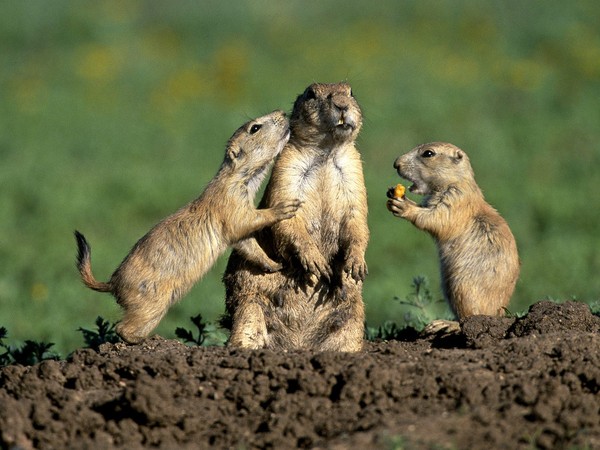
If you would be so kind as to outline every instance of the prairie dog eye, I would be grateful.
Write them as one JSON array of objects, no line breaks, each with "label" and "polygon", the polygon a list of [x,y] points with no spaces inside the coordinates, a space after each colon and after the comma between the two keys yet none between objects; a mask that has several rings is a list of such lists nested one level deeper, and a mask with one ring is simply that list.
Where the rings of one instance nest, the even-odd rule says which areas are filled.
[{"label": "prairie dog eye", "polygon": [[312,88],[308,88],[305,94],[305,97],[307,100],[316,99],[316,94]]},{"label": "prairie dog eye", "polygon": [[256,124],[252,125],[249,131],[250,134],[254,134],[260,130],[262,126],[261,124]]},{"label": "prairie dog eye", "polygon": [[425,158],[429,158],[434,156],[437,154],[433,151],[428,149],[429,150],[426,150],[420,155]]}]

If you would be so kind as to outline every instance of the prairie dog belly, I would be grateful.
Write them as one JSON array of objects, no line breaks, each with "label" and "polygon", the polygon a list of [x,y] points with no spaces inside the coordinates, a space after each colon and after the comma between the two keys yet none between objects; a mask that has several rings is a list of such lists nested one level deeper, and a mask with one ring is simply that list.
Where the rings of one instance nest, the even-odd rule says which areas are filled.
[{"label": "prairie dog belly", "polygon": [[348,83],[313,83],[296,99],[290,118],[291,138],[275,163],[261,206],[268,207],[296,197],[302,203],[294,218],[274,225],[257,236],[258,242],[283,268],[273,275],[252,269],[238,254],[232,253],[224,279],[227,293],[227,309],[233,318],[230,345],[251,348],[294,349],[309,348],[322,351],[357,351],[361,349],[364,330],[364,305],[362,299],[362,284],[367,272],[364,256],[368,240],[366,192],[359,153],[354,144],[362,124],[362,114]]},{"label": "prairie dog belly", "polygon": [[342,153],[334,155],[320,161],[316,158],[302,158],[297,166],[299,169],[296,178],[296,193],[299,199],[304,202],[297,215],[303,219],[310,237],[321,250],[324,256],[332,257],[339,251],[339,242],[340,230],[349,212],[353,210],[353,205],[358,197],[352,190],[353,186],[360,185],[362,179],[353,182],[353,173],[347,169],[351,164],[351,158]]}]

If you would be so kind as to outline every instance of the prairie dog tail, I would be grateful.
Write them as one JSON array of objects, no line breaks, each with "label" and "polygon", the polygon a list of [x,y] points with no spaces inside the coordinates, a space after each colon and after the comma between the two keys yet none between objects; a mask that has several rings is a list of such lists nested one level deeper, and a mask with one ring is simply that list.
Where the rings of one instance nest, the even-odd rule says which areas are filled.
[{"label": "prairie dog tail", "polygon": [[102,282],[96,280],[92,273],[91,266],[91,248],[84,236],[75,229],[74,233],[77,243],[78,249],[77,260],[76,264],[83,282],[88,288],[101,292],[112,292],[112,287],[110,283]]}]

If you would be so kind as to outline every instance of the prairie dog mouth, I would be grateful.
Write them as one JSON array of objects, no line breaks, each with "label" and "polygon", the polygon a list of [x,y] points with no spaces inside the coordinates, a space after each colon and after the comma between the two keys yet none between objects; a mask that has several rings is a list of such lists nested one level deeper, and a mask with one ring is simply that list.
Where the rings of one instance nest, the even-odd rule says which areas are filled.
[{"label": "prairie dog mouth", "polygon": [[348,120],[347,119],[347,118],[342,115],[341,115],[337,121],[335,125],[335,129],[340,129],[345,131],[352,130],[355,128],[355,124],[353,120],[352,119]]},{"label": "prairie dog mouth", "polygon": [[427,190],[427,186],[423,183],[414,180],[410,178],[404,173],[400,167],[398,167],[397,170],[398,175],[403,179],[411,183],[411,184],[408,188],[409,192],[419,195],[425,195]]},{"label": "prairie dog mouth", "polygon": [[419,195],[426,195],[429,193],[429,189],[427,185],[423,183],[418,182],[414,182],[411,180],[406,179],[409,181],[414,184],[408,187],[409,192]]}]

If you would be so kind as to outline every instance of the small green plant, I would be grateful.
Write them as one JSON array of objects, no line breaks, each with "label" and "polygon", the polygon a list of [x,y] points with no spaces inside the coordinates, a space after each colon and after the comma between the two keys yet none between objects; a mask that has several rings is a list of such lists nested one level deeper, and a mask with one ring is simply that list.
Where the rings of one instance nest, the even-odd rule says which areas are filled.
[{"label": "small green plant", "polygon": [[589,303],[589,306],[592,314],[600,317],[600,300],[594,300]]},{"label": "small green plant", "polygon": [[0,367],[4,366],[10,363],[10,361],[9,348],[5,345],[3,341],[7,336],[7,331],[5,327],[0,327],[0,346],[4,351],[4,352],[0,354]]},{"label": "small green plant", "polygon": [[203,315],[199,314],[190,318],[191,322],[198,328],[198,334],[197,338],[194,338],[193,332],[181,327],[177,327],[175,331],[176,336],[181,339],[186,343],[194,344],[200,346],[203,344],[206,338],[206,330],[207,324],[202,320],[202,316]]},{"label": "small green plant", "polygon": [[365,326],[365,339],[370,341],[381,340],[399,340],[406,329],[399,327],[395,322],[387,321],[383,324],[376,328],[372,327]]},{"label": "small green plant", "polygon": [[402,435],[388,435],[383,437],[382,448],[389,450],[406,450],[416,448],[424,448],[428,450],[455,450],[458,448],[453,444],[439,444],[432,442],[428,442],[425,440],[406,437]]},{"label": "small green plant", "polygon": [[219,332],[216,326],[208,322],[204,322],[201,314],[199,314],[190,318],[191,322],[195,325],[198,330],[198,334],[195,338],[193,332],[181,327],[177,327],[175,331],[176,336],[187,344],[200,346],[205,345],[223,345],[227,338]]},{"label": "small green plant", "polygon": [[0,347],[5,351],[0,356],[0,366],[3,366],[11,364],[32,365],[40,362],[44,360],[54,360],[59,359],[59,355],[49,351],[54,345],[54,343],[37,342],[30,340],[26,340],[24,344],[20,347],[13,347],[6,344],[4,342],[8,335],[7,331],[5,327],[0,327]]},{"label": "small green plant", "polygon": [[58,354],[49,351],[54,345],[54,343],[49,343],[26,340],[24,344],[20,348],[16,348],[12,351],[11,355],[14,360],[14,363],[24,365],[31,365],[36,364],[44,360],[56,360],[60,358]]},{"label": "small green plant", "polygon": [[510,318],[520,318],[526,316],[528,312],[528,310],[523,310],[514,312],[509,309],[510,308],[503,307],[504,315],[505,317]]},{"label": "small green plant", "polygon": [[382,325],[376,328],[365,326],[365,339],[370,340],[401,340],[419,332],[428,324],[434,320],[440,318],[435,307],[445,303],[443,299],[434,300],[430,290],[427,278],[424,276],[415,276],[412,283],[413,291],[405,299],[393,298],[408,309],[401,318],[404,319],[400,322],[387,321]]},{"label": "small green plant", "polygon": [[392,436],[387,436],[385,440],[385,444],[384,448],[391,450],[405,450],[409,445],[406,440],[402,435],[390,435]]},{"label": "small green plant", "polygon": [[100,316],[98,316],[95,322],[96,326],[96,330],[90,330],[79,327],[78,329],[83,335],[84,341],[87,347],[97,350],[102,343],[116,343],[120,341],[120,339],[114,330],[115,324],[105,320]]},{"label": "small green plant", "polygon": [[417,330],[421,330],[428,324],[438,318],[435,309],[437,305],[445,303],[443,299],[434,300],[430,290],[428,281],[425,276],[414,276],[412,284],[413,292],[408,295],[406,299],[395,298],[400,304],[411,308],[404,315],[404,321],[407,326],[411,326]]}]

